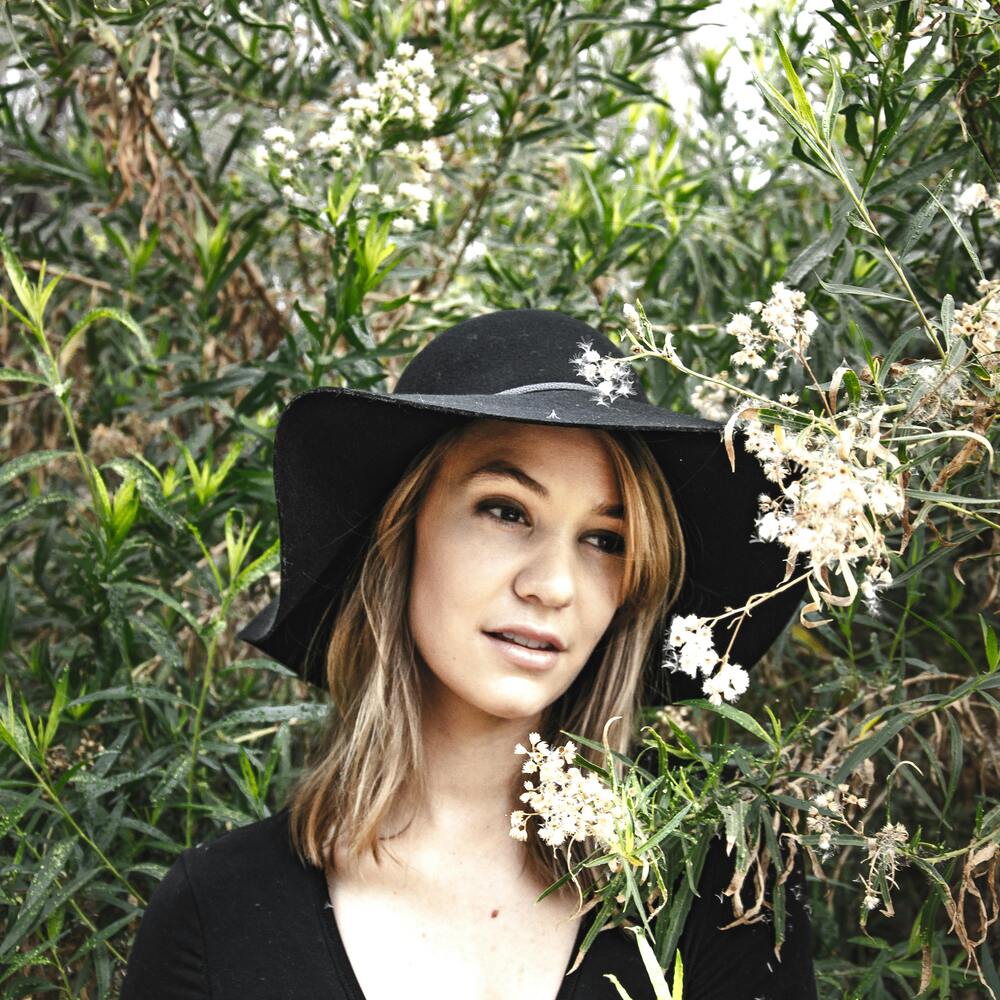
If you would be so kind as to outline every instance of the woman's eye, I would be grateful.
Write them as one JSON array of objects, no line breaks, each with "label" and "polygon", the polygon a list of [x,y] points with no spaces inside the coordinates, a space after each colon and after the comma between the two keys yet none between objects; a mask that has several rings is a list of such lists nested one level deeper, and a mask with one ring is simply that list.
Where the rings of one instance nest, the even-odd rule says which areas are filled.
[{"label": "woman's eye", "polygon": [[[486,512],[490,512],[492,517],[496,520],[506,523],[516,523],[517,518],[523,518],[524,516],[520,508],[511,504],[497,501],[485,501],[476,509]],[[513,520],[507,518],[503,516],[504,512],[516,515]],[[494,510],[502,512],[499,516],[491,514]]]},{"label": "woman's eye", "polygon": [[602,534],[591,536],[606,544],[601,549],[610,554],[619,555],[624,553],[624,540],[623,536],[613,533]]},{"label": "woman's eye", "polygon": [[[511,503],[494,500],[485,500],[477,506],[477,510],[488,514],[493,519],[505,524],[517,524],[526,520],[526,515],[520,507]],[[594,547],[603,552],[614,555],[621,555],[624,551],[624,537],[620,534],[609,532],[602,532],[592,534],[586,537],[595,539],[599,542]]]}]

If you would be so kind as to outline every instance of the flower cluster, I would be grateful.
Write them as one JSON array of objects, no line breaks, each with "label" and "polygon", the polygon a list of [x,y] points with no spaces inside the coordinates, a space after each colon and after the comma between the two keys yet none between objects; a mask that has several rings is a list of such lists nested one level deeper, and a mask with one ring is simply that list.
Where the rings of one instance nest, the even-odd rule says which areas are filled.
[{"label": "flower cluster", "polygon": [[582,354],[570,360],[577,372],[598,389],[598,404],[607,406],[610,401],[620,396],[626,396],[634,394],[634,386],[629,359],[624,357],[602,356],[593,348],[592,343],[580,341],[577,345]]},{"label": "flower cluster", "polygon": [[254,153],[254,164],[259,169],[266,169],[270,162],[275,165],[278,177],[283,183],[282,188],[294,193],[291,182],[295,175],[295,165],[299,159],[296,136],[291,130],[282,126],[276,125],[265,129],[262,136],[265,144],[256,145]]},{"label": "flower cluster", "polygon": [[[875,909],[882,900],[877,891],[877,885],[884,885],[887,889],[896,887],[895,875],[899,864],[898,853],[910,837],[903,823],[887,823],[874,836],[868,837],[866,842],[868,853],[867,861],[869,866],[868,877],[859,876],[865,888],[864,907],[869,910]],[[892,905],[886,898],[887,906],[886,915],[892,916]]]},{"label": "flower cluster", "polygon": [[[887,516],[903,514],[904,492],[891,473],[899,460],[879,441],[880,411],[846,414],[833,437],[810,426],[794,436],[779,425],[770,429],[755,421],[748,421],[745,428],[746,449],[757,456],[767,477],[783,486],[779,497],[759,496],[756,524],[757,538],[763,542],[778,541],[789,550],[791,560],[804,552],[814,578],[826,589],[825,573],[832,568],[840,573],[852,597],[859,588],[871,614],[877,612],[877,593],[890,583],[888,549],[881,523]],[[863,580],[859,586],[850,568],[860,560],[867,560]],[[876,454],[883,462],[863,465],[855,453],[859,451],[871,462]],[[789,483],[793,462],[802,473]]]},{"label": "flower cluster", "polygon": [[896,377],[896,384],[901,386],[909,384],[913,390],[912,416],[914,421],[924,423],[937,419],[942,422],[953,416],[958,408],[967,400],[961,375],[955,368],[949,368],[937,360],[916,362],[906,365],[904,375]]},{"label": "flower cluster", "polygon": [[[689,395],[689,401],[697,413],[704,418],[724,423],[731,414],[734,406],[740,397],[736,391],[728,386],[706,381],[699,381]],[[748,372],[736,372],[735,381],[741,384],[746,384],[750,377]],[[728,369],[718,372],[716,378],[725,382],[729,377]]]},{"label": "flower cluster", "polygon": [[99,729],[89,727],[83,730],[71,757],[64,744],[53,745],[46,750],[45,757],[46,768],[53,777],[61,774],[72,766],[78,765],[84,769],[89,768],[95,759],[106,752],[105,746],[96,736],[100,734]]},{"label": "flower cluster", "polygon": [[341,167],[345,157],[351,153],[356,143],[363,151],[376,149],[384,125],[392,120],[409,124],[416,119],[426,129],[432,128],[437,118],[437,109],[431,98],[429,80],[435,77],[433,57],[429,50],[415,50],[411,44],[404,42],[397,47],[397,58],[387,58],[376,72],[374,82],[362,82],[358,84],[355,97],[345,99],[340,106],[341,110],[326,130],[315,133],[309,141],[309,149],[329,157],[330,165],[336,169]]},{"label": "flower cluster", "polygon": [[750,312],[758,316],[765,329],[760,331],[754,324],[754,317],[746,313],[734,313],[726,327],[726,332],[737,338],[741,348],[730,356],[732,364],[761,370],[768,363],[765,355],[772,346],[775,351],[765,372],[769,381],[777,381],[784,366],[786,357],[791,354],[804,362],[811,337],[818,324],[817,315],[810,310],[802,310],[806,300],[803,292],[785,286],[781,281],[772,284],[771,297],[767,302],[755,301],[749,305]]},{"label": "flower cluster", "polygon": [[529,813],[519,810],[512,813],[510,836],[519,841],[527,840],[526,824],[530,816],[538,816],[541,821],[537,832],[541,840],[555,848],[567,841],[582,841],[589,835],[605,848],[611,847],[617,840],[616,831],[625,814],[624,808],[617,800],[612,790],[592,773],[584,775],[578,767],[566,765],[575,758],[577,749],[571,741],[553,749],[535,732],[529,734],[530,752],[520,743],[515,746],[515,753],[529,757],[522,765],[523,774],[538,774],[538,784],[527,780],[523,783],[526,790],[519,798],[535,811]]},{"label": "flower cluster", "polygon": [[[306,149],[335,171],[349,166],[360,170],[371,153],[379,149],[384,126],[392,121],[406,125],[416,122],[425,129],[433,127],[439,112],[431,97],[430,83],[436,71],[430,50],[417,50],[405,41],[397,45],[396,58],[387,58],[376,72],[374,82],[361,81],[357,86],[355,96],[344,99],[327,127],[313,133],[306,144]],[[419,223],[427,223],[432,193],[425,183],[443,164],[441,153],[434,139],[426,139],[420,142],[397,142],[387,150],[411,164],[415,179],[399,185],[395,193],[382,190],[378,184],[361,184],[361,196],[379,195],[381,208],[400,213],[392,225],[400,232],[410,232]],[[301,164],[298,141],[294,131],[276,124],[265,130],[254,152],[254,163],[259,170],[274,166],[283,196],[293,203],[302,204],[309,201],[304,192],[309,189],[297,172]]]},{"label": "flower cluster", "polygon": [[951,332],[954,336],[962,336],[970,340],[983,366],[993,374],[994,386],[998,386],[1000,375],[1000,279],[982,279],[977,284],[978,300],[962,305],[955,315]]},{"label": "flower cluster", "polygon": [[748,689],[749,677],[744,667],[720,657],[715,648],[709,619],[690,614],[685,616],[677,615],[673,617],[665,640],[663,664],[666,668],[681,672],[694,679],[700,672],[703,678],[702,686],[705,695],[712,704],[719,705],[724,701],[734,701]]},{"label": "flower cluster", "polygon": [[956,198],[957,207],[959,211],[970,215],[983,205],[987,204],[995,220],[1000,218],[1000,189],[998,189],[997,196],[991,198],[987,189],[982,183],[974,183],[963,190]]},{"label": "flower cluster", "polygon": [[[844,804],[851,804],[863,809],[869,804],[867,798],[858,796],[850,792],[848,783],[840,783],[833,789],[829,789],[814,796],[806,817],[806,825],[809,832],[818,835],[818,848],[825,853],[831,850],[834,823],[840,823],[849,826],[844,818]],[[833,816],[819,811],[822,809],[830,810]]]}]

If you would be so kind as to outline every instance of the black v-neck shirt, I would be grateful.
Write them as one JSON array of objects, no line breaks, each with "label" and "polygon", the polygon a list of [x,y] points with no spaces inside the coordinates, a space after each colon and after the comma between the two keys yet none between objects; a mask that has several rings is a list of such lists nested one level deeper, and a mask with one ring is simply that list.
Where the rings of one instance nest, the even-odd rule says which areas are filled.
[{"label": "black v-neck shirt", "polygon": [[[122,1000],[365,1000],[337,927],[324,872],[299,860],[289,840],[288,809],[274,815],[183,852],[157,887],[145,913],[129,959]],[[786,937],[780,961],[774,956],[772,926],[764,922],[723,931],[716,929],[734,918],[730,900],[721,894],[732,874],[733,861],[716,838],[710,847],[701,880],[679,946],[685,968],[683,1000],[816,1000],[808,911],[800,855],[786,888]],[[621,1000],[606,973],[614,973],[633,1000],[655,1000],[632,932],[610,927],[597,935],[578,969],[564,978],[555,1000]],[[434,996],[432,984],[411,984],[400,990],[403,997]],[[568,968],[598,911],[595,907],[582,920]]]}]

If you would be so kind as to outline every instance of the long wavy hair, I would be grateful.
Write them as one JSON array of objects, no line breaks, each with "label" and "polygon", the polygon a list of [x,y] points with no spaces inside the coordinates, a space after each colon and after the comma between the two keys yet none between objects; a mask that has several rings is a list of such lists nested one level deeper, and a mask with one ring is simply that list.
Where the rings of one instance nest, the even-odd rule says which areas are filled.
[{"label": "long wavy hair", "polygon": [[[446,432],[414,458],[378,514],[367,546],[343,592],[326,654],[326,676],[332,703],[323,735],[292,791],[289,799],[291,839],[302,860],[335,872],[335,846],[342,846],[353,864],[367,853],[380,862],[379,836],[391,813],[414,811],[426,795],[421,719],[421,671],[407,616],[417,513],[446,453],[465,432],[467,422]],[[538,732],[553,747],[566,741],[560,730],[601,742],[608,719],[621,718],[607,733],[610,748],[628,754],[641,716],[644,663],[684,580],[685,556],[682,532],[668,484],[646,441],[634,434],[593,429],[607,449],[625,508],[623,598],[604,634],[572,685],[543,712]],[[548,885],[598,848],[589,838],[555,850],[534,836],[529,822],[528,867],[534,877]],[[523,774],[511,786],[511,812],[522,806]],[[578,875],[579,890],[588,891],[597,884],[593,871],[584,867]],[[578,753],[603,766],[602,753],[581,745]],[[576,893],[571,879],[559,891]]]}]

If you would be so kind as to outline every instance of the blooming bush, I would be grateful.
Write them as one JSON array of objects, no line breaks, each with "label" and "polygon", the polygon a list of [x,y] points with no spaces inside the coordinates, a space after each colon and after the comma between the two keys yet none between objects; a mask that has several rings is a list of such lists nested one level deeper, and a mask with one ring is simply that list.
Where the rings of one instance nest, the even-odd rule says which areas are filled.
[{"label": "blooming bush", "polygon": [[[996,955],[1000,813],[997,605],[1000,577],[996,460],[1000,293],[997,271],[997,20],[985,4],[798,5],[594,4],[180,3],[147,9],[9,0],[0,29],[0,347],[0,672],[1,987],[5,996],[113,997],[148,896],[180,850],[269,813],[282,804],[325,707],[324,696],[235,640],[235,632],[275,594],[279,553],[270,469],[276,416],[293,394],[325,384],[384,390],[426,339],[475,311],[523,306],[563,309],[608,331],[628,357],[609,362],[585,342],[566,367],[596,385],[596,405],[620,406],[641,382],[653,402],[715,418],[761,462],[779,492],[759,508],[754,533],[801,559],[810,597],[780,643],[750,671],[711,643],[713,621],[685,615],[669,623],[663,663],[701,682],[704,699],[646,707],[626,755],[584,733],[531,735],[511,832],[565,860],[567,880],[597,872],[600,920],[631,925],[650,964],[680,982],[679,928],[690,897],[673,876],[700,868],[711,833],[725,837],[740,881],[756,887],[786,846],[805,855],[821,996],[1000,997]],[[776,869],[774,901],[760,897],[738,920],[768,920],[780,945],[784,886]],[[722,616],[734,627],[770,594]]]}]

